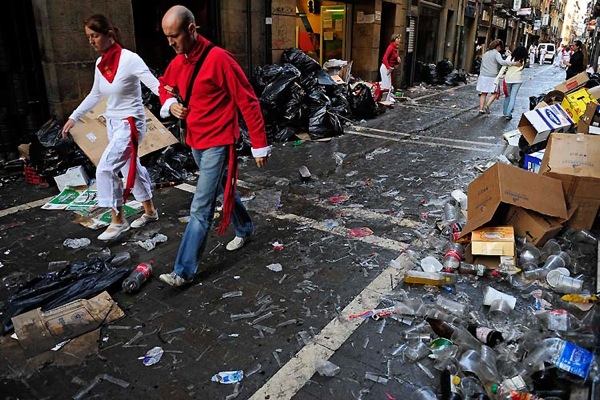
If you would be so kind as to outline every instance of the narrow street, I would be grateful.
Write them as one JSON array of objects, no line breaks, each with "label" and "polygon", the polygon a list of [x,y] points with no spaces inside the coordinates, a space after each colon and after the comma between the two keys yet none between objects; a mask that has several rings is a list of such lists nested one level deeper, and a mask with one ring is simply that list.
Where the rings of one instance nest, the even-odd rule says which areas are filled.
[{"label": "narrow street", "polygon": [[[377,118],[345,127],[345,134],[330,141],[276,144],[268,166],[259,170],[249,158],[240,163],[239,191],[247,203],[257,229],[251,241],[238,252],[226,252],[225,245],[233,236],[232,229],[222,238],[213,229],[198,276],[192,285],[179,289],[164,286],[156,277],[171,270],[185,224],[179,219],[188,215],[194,187],[186,184],[154,191],[161,220],[108,245],[112,253],[130,251],[133,265],[153,260],[153,276],[137,294],[110,292],[126,316],[91,333],[87,345],[77,348],[73,346],[27,359],[17,341],[8,335],[0,338],[0,399],[70,399],[102,373],[129,383],[126,388],[102,379],[82,398],[143,399],[400,399],[414,396],[414,389],[428,386],[439,391],[440,373],[426,357],[417,364],[392,353],[405,342],[402,335],[410,323],[391,319],[348,319],[348,315],[382,307],[382,297],[405,290],[409,297],[433,304],[440,290],[402,283],[402,273],[389,263],[408,250],[420,258],[430,255],[440,259],[445,241],[434,224],[442,216],[441,205],[454,189],[464,190],[480,173],[478,169],[493,161],[506,148],[503,133],[517,128],[521,114],[529,108],[529,96],[545,93],[564,80],[564,70],[548,65],[524,69],[524,79],[511,122],[502,118],[502,100],[492,105],[491,115],[479,115],[475,78],[468,86],[412,93],[412,100],[400,101]],[[57,193],[57,189],[32,186],[23,181],[3,184],[0,194],[0,301],[5,301],[15,284],[48,272],[48,261],[66,260],[74,262],[103,249],[104,244],[96,239],[99,232],[80,226],[71,212],[43,210],[39,206]],[[481,310],[483,280],[458,282],[449,297],[469,304],[471,312]],[[141,233],[150,236],[158,231],[169,238],[148,253],[134,242]],[[217,372],[243,370],[246,375],[239,386],[210,382]],[[146,368],[138,358],[157,345],[166,351],[158,363]],[[316,374],[317,361],[328,359],[341,368],[335,378]],[[75,251],[62,246],[65,238],[91,238],[91,246]],[[304,184],[297,170],[305,164],[313,176]],[[372,236],[353,235],[358,227],[371,229]],[[281,264],[280,273],[266,267],[272,264]],[[511,288],[505,281],[494,286]],[[369,373],[380,381],[364,378]]]}]

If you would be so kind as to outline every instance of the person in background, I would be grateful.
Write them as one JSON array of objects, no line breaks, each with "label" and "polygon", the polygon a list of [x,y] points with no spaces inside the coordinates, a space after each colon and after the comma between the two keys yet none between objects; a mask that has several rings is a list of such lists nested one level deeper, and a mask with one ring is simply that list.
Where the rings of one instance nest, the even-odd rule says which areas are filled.
[{"label": "person in background", "polygon": [[[480,114],[490,114],[490,105],[500,96],[496,96],[495,89],[495,81],[499,71],[502,66],[509,66],[516,65],[516,63],[510,60],[504,60],[501,55],[500,52],[503,46],[502,40],[496,39],[490,43],[489,50],[485,52],[482,58],[480,73],[477,82],[476,90],[480,93],[479,98]],[[487,93],[491,94],[490,98],[486,104]]]},{"label": "person in background", "polygon": [[398,54],[398,49],[401,43],[401,36],[395,32],[391,37],[391,41],[386,50],[382,59],[382,64],[380,68],[381,80],[381,84],[380,86],[382,90],[390,90],[392,86],[392,74],[395,67],[400,64],[401,58]]},{"label": "person in background", "polygon": [[514,109],[516,98],[523,81],[522,76],[522,72],[528,52],[526,48],[522,46],[517,46],[512,53],[512,61],[519,62],[521,65],[505,66],[501,68],[505,71],[504,80],[506,87],[507,96],[505,98],[503,105],[503,116],[508,121],[512,119],[512,113]]},{"label": "person in background", "polygon": [[[238,112],[242,114],[247,126],[252,145],[252,153],[258,168],[266,166],[271,149],[267,142],[266,131],[259,101],[243,71],[231,53],[210,43],[207,39],[198,34],[194,16],[190,10],[177,4],[168,10],[162,20],[162,29],[169,44],[177,54],[159,79],[160,83],[161,116],[166,117],[170,114],[179,119],[185,120],[187,125],[186,143],[192,148],[192,154],[200,172],[190,210],[190,220],[186,228],[180,245],[172,272],[160,275],[159,279],[169,285],[176,287],[191,283],[197,271],[213,220],[217,197],[223,193],[223,217],[217,233],[224,235],[231,219],[235,227],[235,238],[226,245],[228,252],[242,248],[254,231],[252,220],[236,192],[237,172],[237,159],[235,144],[240,135],[239,131]],[[188,106],[184,107],[176,97],[188,93],[190,83],[192,88]],[[191,82],[192,73],[197,63],[201,66],[196,78]]]},{"label": "person in background", "polygon": [[545,63],[545,59],[547,52],[547,50],[545,46],[543,46],[539,48],[539,64],[542,65]]},{"label": "person in background", "polygon": [[536,57],[538,50],[537,45],[534,41],[529,48],[529,66],[531,67],[534,65]]},{"label": "person in background", "polygon": [[[104,15],[96,14],[84,21],[85,31],[90,45],[101,55],[96,61],[93,86],[90,92],[65,123],[61,132],[64,139],[79,119],[98,104],[103,96],[107,96],[106,109],[105,113],[108,144],[101,157],[96,170],[97,193],[99,207],[111,208],[111,224],[98,238],[105,241],[115,239],[131,227],[138,228],[150,222],[158,220],[158,213],[152,201],[151,180],[146,168],[141,165],[136,148],[146,134],[146,116],[142,98],[140,81],[157,96],[159,83],[144,62],[137,54],[122,48],[119,29]],[[142,203],[145,213],[130,225],[123,215],[123,204],[126,199],[131,191],[136,200]],[[119,175],[120,171],[127,182],[125,190]]]},{"label": "person in background", "polygon": [[563,46],[557,46],[557,49],[555,53],[554,64],[555,67],[561,67],[563,56]]},{"label": "person in background", "polygon": [[511,54],[510,46],[508,45],[506,45],[502,54],[504,59],[506,59],[510,60],[512,52]]},{"label": "person in background", "polygon": [[576,39],[571,45],[571,49],[572,53],[568,62],[563,63],[567,66],[566,75],[566,79],[569,79],[580,73],[585,71],[587,62],[586,58],[585,49],[581,41]]}]

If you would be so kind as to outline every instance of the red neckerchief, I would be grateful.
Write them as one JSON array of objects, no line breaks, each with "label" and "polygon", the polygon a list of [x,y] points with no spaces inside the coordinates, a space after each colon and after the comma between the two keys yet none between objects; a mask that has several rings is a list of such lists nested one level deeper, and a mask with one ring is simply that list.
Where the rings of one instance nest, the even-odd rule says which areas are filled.
[{"label": "red neckerchief", "polygon": [[98,67],[99,70],[109,83],[112,83],[116,74],[119,63],[122,48],[118,43],[114,42],[102,55],[101,61],[99,62]]},{"label": "red neckerchief", "polygon": [[237,155],[234,143],[233,145],[229,145],[228,168],[226,182],[223,195],[223,217],[216,233],[221,236],[225,234],[231,219],[231,217],[235,204],[235,196],[237,183],[238,171]]}]

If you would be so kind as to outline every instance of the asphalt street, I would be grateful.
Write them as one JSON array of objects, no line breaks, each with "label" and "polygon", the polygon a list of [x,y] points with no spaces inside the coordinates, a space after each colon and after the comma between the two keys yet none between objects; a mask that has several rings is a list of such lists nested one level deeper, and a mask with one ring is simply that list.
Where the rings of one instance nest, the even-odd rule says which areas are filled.
[{"label": "asphalt street", "polygon": [[[133,264],[153,260],[154,274],[138,294],[114,293],[113,297],[126,316],[92,333],[87,343],[27,359],[17,341],[8,336],[0,337],[0,398],[15,399],[71,399],[102,373],[129,383],[126,388],[103,379],[82,398],[144,399],[399,399],[426,385],[437,389],[440,375],[426,375],[433,369],[426,359],[419,365],[391,355],[403,343],[401,335],[407,325],[394,320],[348,319],[348,315],[381,306],[382,296],[403,289],[427,302],[434,301],[438,292],[401,284],[401,274],[388,264],[408,249],[421,257],[429,255],[440,257],[445,240],[434,227],[441,214],[441,204],[455,188],[466,191],[467,184],[480,174],[478,167],[493,162],[506,146],[501,134],[516,129],[521,114],[529,108],[529,96],[546,93],[564,79],[564,71],[550,65],[524,69],[525,81],[519,93],[512,122],[502,118],[501,102],[493,104],[491,115],[479,115],[475,79],[467,86],[436,90],[418,89],[376,118],[346,126],[344,135],[328,141],[276,144],[268,166],[259,170],[251,159],[241,161],[239,188],[252,214],[257,230],[249,243],[239,251],[227,252],[224,245],[234,236],[231,228],[226,236],[211,235],[198,275],[191,286],[175,289],[160,283],[157,275],[171,271],[185,225],[180,219],[188,215],[193,189],[192,184],[155,190],[155,200],[161,220],[108,245],[112,252],[130,251]],[[5,300],[14,284],[48,272],[48,262],[58,260],[78,261],[105,247],[96,237],[100,233],[78,225],[72,212],[41,210],[39,202],[57,194],[56,188],[42,188],[20,182],[5,183],[0,192],[0,300]],[[481,283],[458,286],[453,296],[469,301],[474,311],[481,306]],[[225,385],[210,381],[217,372],[243,370],[246,375],[239,385]],[[140,235],[151,236],[159,231],[169,239],[149,252],[134,243]],[[166,351],[158,364],[146,367],[138,358],[157,345]],[[317,361],[328,359],[341,368],[333,379],[316,374]],[[66,238],[91,238],[91,246],[73,251],[61,245]],[[312,173],[310,182],[302,182],[298,170],[304,164]],[[280,263],[280,273],[266,268]]]}]

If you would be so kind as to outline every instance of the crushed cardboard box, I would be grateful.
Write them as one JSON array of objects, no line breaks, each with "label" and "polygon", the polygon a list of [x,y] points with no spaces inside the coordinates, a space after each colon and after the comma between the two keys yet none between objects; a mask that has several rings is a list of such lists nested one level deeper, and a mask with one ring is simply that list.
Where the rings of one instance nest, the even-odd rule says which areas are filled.
[{"label": "crushed cardboard box", "polygon": [[[99,104],[81,118],[70,131],[73,138],[76,143],[93,163],[97,165],[104,150],[108,143],[105,119],[103,114],[106,108],[106,97]],[[174,144],[179,143],[172,133],[145,107],[146,115],[146,126],[147,130],[145,135],[139,146],[138,153],[140,157]]]},{"label": "crushed cardboard box", "polygon": [[30,357],[48,350],[62,342],[98,328],[102,324],[119,319],[125,315],[108,293],[105,291],[89,300],[77,300],[51,310],[42,312],[40,308],[21,314],[12,318],[16,335],[27,356]]},{"label": "crushed cardboard box", "polygon": [[555,85],[555,90],[561,91],[566,94],[572,92],[573,92],[582,87],[589,81],[589,76],[587,72],[583,72],[563,82],[556,86]]},{"label": "crushed cardboard box", "polygon": [[55,176],[54,179],[60,192],[65,189],[69,187],[87,187],[89,183],[89,178],[85,170],[82,166],[77,166],[69,168],[64,174]]},{"label": "crushed cardboard box", "polygon": [[533,173],[514,166],[501,163],[496,163],[468,185],[467,194],[469,207],[466,224],[461,232],[461,237],[466,235],[479,228],[502,221],[509,205],[511,205],[538,212],[544,215],[566,219],[568,215],[564,196],[561,181],[559,180]]},{"label": "crushed cardboard box", "polygon": [[596,134],[600,134],[600,106],[593,103],[588,103],[586,109],[581,117],[580,117],[577,129],[577,133]]},{"label": "crushed cardboard box", "polygon": [[562,107],[575,123],[576,125],[580,118],[585,112],[588,104],[593,104],[598,105],[596,98],[590,94],[586,88],[581,88],[574,92],[566,95],[565,96],[561,104]]},{"label": "crushed cardboard box", "polygon": [[530,145],[545,141],[551,132],[565,132],[574,128],[575,123],[560,105],[556,104],[539,108],[523,113],[518,125],[519,130]]},{"label": "crushed cardboard box", "polygon": [[541,150],[536,152],[525,154],[523,168],[528,171],[538,173],[540,168],[543,157],[545,150]]},{"label": "crushed cardboard box", "polygon": [[564,220],[559,218],[546,216],[530,210],[514,206],[510,206],[507,211],[504,217],[503,223],[512,226],[516,235],[523,237],[529,242],[537,246],[541,246],[549,239],[555,236],[563,227]]},{"label": "crushed cardboard box", "polygon": [[563,186],[566,199],[570,208],[577,208],[567,223],[568,226],[577,229],[591,229],[600,209],[600,136],[580,133],[576,134],[556,134],[552,133],[548,142],[540,170],[543,175],[561,181]]}]

